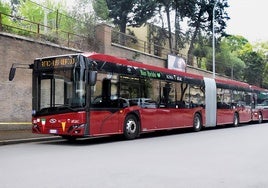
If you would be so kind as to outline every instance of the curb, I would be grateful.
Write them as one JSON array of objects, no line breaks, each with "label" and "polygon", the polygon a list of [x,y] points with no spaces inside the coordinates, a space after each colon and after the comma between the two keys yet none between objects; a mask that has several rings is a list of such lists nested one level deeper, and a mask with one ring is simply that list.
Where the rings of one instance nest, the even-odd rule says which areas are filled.
[{"label": "curb", "polygon": [[13,139],[0,141],[0,146],[3,145],[17,144],[22,143],[36,142],[43,141],[50,141],[63,139],[61,137],[57,136],[49,136],[51,137],[46,137],[34,138],[18,139]]}]

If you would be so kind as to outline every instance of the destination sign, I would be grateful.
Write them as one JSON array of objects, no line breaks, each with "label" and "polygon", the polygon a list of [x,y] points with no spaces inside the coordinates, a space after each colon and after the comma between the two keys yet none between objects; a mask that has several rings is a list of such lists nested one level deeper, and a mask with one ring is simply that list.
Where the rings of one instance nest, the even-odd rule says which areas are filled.
[{"label": "destination sign", "polygon": [[72,65],[76,64],[75,63],[75,58],[65,57],[59,57],[61,58],[45,59],[41,60],[40,64],[39,65],[40,68],[53,68],[64,67]]}]

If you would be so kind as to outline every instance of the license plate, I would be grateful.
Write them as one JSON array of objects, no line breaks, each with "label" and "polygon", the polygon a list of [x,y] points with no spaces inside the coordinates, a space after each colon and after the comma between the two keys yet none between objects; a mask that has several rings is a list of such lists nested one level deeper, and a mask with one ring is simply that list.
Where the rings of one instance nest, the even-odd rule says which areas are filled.
[{"label": "license plate", "polygon": [[57,134],[57,130],[55,129],[50,129],[49,132],[51,134]]}]

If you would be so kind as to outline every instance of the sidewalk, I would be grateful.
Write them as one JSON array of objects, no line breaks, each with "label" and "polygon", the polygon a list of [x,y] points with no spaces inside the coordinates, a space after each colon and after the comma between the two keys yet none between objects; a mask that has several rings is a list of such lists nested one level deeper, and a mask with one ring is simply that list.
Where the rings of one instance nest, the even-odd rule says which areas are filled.
[{"label": "sidewalk", "polygon": [[51,135],[44,135],[34,134],[30,131],[32,130],[28,128],[29,129],[11,130],[0,130],[0,145],[4,145],[11,144],[20,143],[37,141],[55,139],[59,139],[59,137]]},{"label": "sidewalk", "polygon": [[[35,138],[44,137],[44,135],[33,134],[30,129],[26,130],[1,130],[0,133],[0,141],[7,140],[21,139],[30,138]],[[46,137],[48,136],[46,135],[45,135]]]}]

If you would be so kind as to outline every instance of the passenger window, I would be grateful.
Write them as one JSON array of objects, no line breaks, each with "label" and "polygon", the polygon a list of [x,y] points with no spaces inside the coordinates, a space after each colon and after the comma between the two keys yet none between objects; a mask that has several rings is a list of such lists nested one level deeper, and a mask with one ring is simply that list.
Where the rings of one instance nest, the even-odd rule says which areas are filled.
[{"label": "passenger window", "polygon": [[189,107],[192,108],[197,107],[204,106],[205,102],[204,90],[203,87],[195,85],[191,85],[190,87],[189,96],[190,104],[189,102]]},{"label": "passenger window", "polygon": [[176,93],[174,84],[169,82],[161,82],[161,92],[160,107],[162,107],[175,108],[176,106],[175,101],[176,97]]}]

